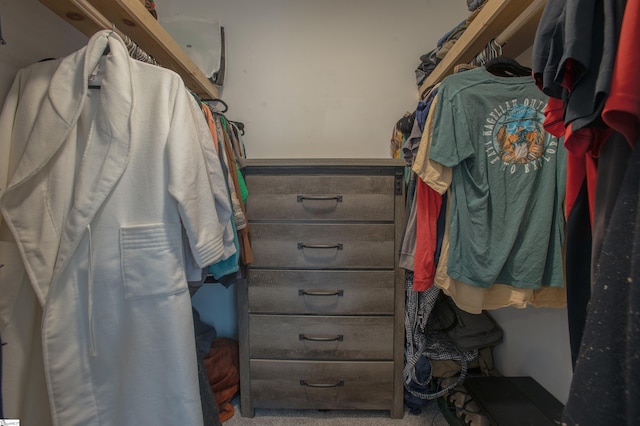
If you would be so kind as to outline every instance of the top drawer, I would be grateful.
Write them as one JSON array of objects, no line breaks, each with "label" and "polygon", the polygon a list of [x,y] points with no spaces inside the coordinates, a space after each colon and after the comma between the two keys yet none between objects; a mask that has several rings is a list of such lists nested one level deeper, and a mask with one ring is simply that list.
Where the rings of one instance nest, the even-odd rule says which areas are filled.
[{"label": "top drawer", "polygon": [[321,220],[394,221],[394,176],[390,175],[375,176],[363,175],[294,175],[250,175],[245,178],[250,195],[247,200],[247,215],[249,220]]}]

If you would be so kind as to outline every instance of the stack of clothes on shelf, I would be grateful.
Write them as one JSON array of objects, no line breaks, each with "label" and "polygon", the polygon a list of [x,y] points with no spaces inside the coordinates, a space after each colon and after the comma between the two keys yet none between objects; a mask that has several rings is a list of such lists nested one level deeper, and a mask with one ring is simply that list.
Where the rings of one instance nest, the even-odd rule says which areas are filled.
[{"label": "stack of clothes on shelf", "polygon": [[469,17],[461,22],[441,37],[436,44],[434,49],[420,57],[421,62],[415,71],[417,85],[419,88],[427,77],[428,77],[438,64],[446,55],[464,32],[468,26],[475,18],[486,0],[467,0],[467,4],[468,8],[471,13]]}]

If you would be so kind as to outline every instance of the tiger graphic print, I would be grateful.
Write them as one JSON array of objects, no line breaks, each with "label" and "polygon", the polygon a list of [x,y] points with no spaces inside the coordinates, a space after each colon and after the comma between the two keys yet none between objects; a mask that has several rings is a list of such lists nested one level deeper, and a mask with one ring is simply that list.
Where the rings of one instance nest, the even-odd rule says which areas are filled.
[{"label": "tiger graphic print", "polygon": [[506,102],[493,110],[486,121],[484,135],[490,137],[485,143],[487,155],[492,165],[500,163],[503,170],[507,170],[512,174],[520,170],[526,173],[536,170],[551,159],[550,155],[556,153],[558,143],[557,139],[546,132],[543,126],[544,116],[544,102],[534,99],[527,99],[522,103],[517,100]]}]

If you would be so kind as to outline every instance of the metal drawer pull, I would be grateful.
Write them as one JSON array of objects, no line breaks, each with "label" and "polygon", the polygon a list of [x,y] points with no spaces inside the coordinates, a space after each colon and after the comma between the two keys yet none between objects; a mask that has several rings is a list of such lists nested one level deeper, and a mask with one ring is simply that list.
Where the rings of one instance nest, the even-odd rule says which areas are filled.
[{"label": "metal drawer pull", "polygon": [[304,334],[299,334],[299,340],[315,341],[320,342],[344,341],[344,336],[342,335],[337,335],[334,337],[319,337],[307,336]]},{"label": "metal drawer pull", "polygon": [[310,383],[305,380],[301,379],[300,381],[300,385],[302,386],[320,388],[327,388],[340,387],[344,386],[344,380],[341,380],[335,383]]},{"label": "metal drawer pull", "polygon": [[300,242],[297,245],[298,249],[310,248],[313,249],[334,249],[341,250],[343,249],[343,245],[342,243],[332,244],[308,244]]},{"label": "metal drawer pull", "polygon": [[343,196],[342,195],[330,196],[314,196],[298,195],[297,198],[297,202],[303,202],[304,200],[323,201],[327,201],[334,200],[337,202],[342,202],[343,198]]},{"label": "metal drawer pull", "polygon": [[306,295],[311,296],[343,296],[344,291],[342,290],[337,290],[333,291],[329,290],[328,291],[318,290],[309,290],[299,289],[298,295],[302,296]]}]

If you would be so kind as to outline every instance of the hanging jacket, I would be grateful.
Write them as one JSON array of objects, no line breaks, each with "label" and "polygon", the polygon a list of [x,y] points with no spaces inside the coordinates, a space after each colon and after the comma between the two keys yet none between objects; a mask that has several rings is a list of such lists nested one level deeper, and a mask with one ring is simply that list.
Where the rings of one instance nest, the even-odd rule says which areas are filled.
[{"label": "hanging jacket", "polygon": [[[9,163],[1,162],[0,176],[9,176],[8,186],[0,192],[0,211],[18,250],[24,271],[42,309],[42,340],[45,372],[53,426],[87,425],[202,424],[191,307],[185,272],[186,250],[200,267],[216,262],[224,255],[223,227],[216,216],[216,209],[183,81],[174,72],[130,59],[123,41],[110,30],[95,33],[86,47],[61,60],[52,73],[39,72],[33,80],[28,70],[18,75],[0,117],[0,139],[10,141]],[[0,324],[9,323],[21,282],[2,276]],[[88,88],[89,82],[101,85],[99,90]],[[14,243],[2,233],[5,245]],[[188,246],[183,245],[182,232],[187,236]]]}]

